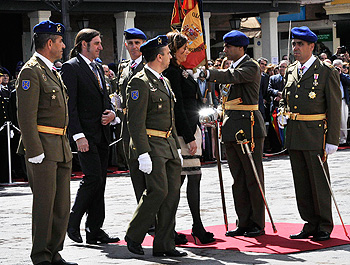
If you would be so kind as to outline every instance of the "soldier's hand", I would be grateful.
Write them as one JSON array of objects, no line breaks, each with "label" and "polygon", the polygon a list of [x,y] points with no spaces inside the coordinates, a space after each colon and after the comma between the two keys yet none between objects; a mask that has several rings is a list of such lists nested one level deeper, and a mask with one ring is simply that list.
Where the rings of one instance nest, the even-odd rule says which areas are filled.
[{"label": "soldier's hand", "polygon": [[330,155],[336,152],[338,148],[338,146],[336,145],[331,144],[327,143],[326,142],[325,150],[328,156],[329,155]]},{"label": "soldier's hand", "polygon": [[81,152],[85,152],[89,151],[89,147],[88,140],[84,137],[79,139],[76,141],[78,151]]},{"label": "soldier's hand", "polygon": [[152,171],[152,162],[150,157],[148,153],[144,153],[140,155],[139,155],[138,159],[139,165],[139,170],[147,174],[150,174]]},{"label": "soldier's hand", "polygon": [[101,119],[102,126],[103,125],[107,125],[112,121],[115,119],[115,113],[110,110],[106,109],[103,113]]}]

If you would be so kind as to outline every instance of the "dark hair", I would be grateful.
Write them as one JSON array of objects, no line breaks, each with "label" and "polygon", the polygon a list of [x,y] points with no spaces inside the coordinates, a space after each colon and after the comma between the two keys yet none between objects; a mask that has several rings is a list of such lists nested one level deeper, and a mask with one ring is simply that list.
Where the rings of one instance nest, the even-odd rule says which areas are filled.
[{"label": "dark hair", "polygon": [[178,50],[187,43],[188,39],[185,35],[179,32],[173,31],[172,32],[168,32],[166,35],[168,38],[169,48],[172,56],[171,63],[175,65],[179,65],[177,63],[177,58],[176,60],[175,54],[177,51]]},{"label": "dark hair", "polygon": [[100,32],[94,29],[86,28],[84,28],[78,32],[75,38],[75,45],[73,49],[71,50],[70,54],[70,58],[76,57],[78,53],[81,53],[82,49],[82,41],[86,41],[88,44],[94,37],[102,35],[100,33]]},{"label": "dark hair", "polygon": [[164,50],[163,48],[167,46],[162,46],[160,47],[147,49],[143,50],[142,54],[146,61],[147,62],[151,62],[155,60],[158,54],[164,55]]},{"label": "dark hair", "polygon": [[55,42],[59,35],[52,34],[48,34],[44,33],[45,34],[39,33],[41,34],[34,33],[33,37],[35,48],[35,50],[39,50],[44,48],[46,44],[50,39],[54,42]]}]

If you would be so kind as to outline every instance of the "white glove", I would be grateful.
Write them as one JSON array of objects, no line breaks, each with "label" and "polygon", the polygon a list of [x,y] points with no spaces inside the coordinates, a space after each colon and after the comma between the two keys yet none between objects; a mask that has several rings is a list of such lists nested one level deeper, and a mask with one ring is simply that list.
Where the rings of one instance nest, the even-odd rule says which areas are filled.
[{"label": "white glove", "polygon": [[183,165],[183,158],[181,153],[181,149],[177,149],[179,156],[179,157],[181,161],[181,168]]},{"label": "white glove", "polygon": [[152,171],[152,162],[150,157],[148,153],[144,153],[140,155],[139,155],[138,159],[139,165],[139,170],[147,174],[150,174]]},{"label": "white glove", "polygon": [[29,158],[28,159],[29,162],[34,164],[38,164],[42,163],[42,162],[45,157],[44,153],[41,154],[35,157]]},{"label": "white glove", "polygon": [[287,123],[288,117],[283,115],[281,115],[277,117],[277,119],[278,125],[280,129],[284,129],[284,128]]},{"label": "white glove", "polygon": [[336,152],[338,148],[338,146],[331,144],[326,143],[325,150],[328,156],[329,155],[330,155]]}]

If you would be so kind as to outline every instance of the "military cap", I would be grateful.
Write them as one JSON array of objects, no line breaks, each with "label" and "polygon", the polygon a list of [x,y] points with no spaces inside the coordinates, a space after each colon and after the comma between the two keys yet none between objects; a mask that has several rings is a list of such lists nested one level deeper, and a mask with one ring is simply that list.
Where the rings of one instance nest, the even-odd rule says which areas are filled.
[{"label": "military cap", "polygon": [[292,39],[298,39],[306,41],[311,43],[315,43],[317,40],[318,39],[316,34],[310,30],[307,26],[303,26],[301,27],[296,27],[292,28],[291,32],[292,36]]},{"label": "military cap", "polygon": [[158,36],[154,38],[149,40],[141,45],[140,47],[140,51],[143,52],[145,50],[166,46],[168,45],[168,39],[166,35],[158,35]]},{"label": "military cap", "polygon": [[227,44],[239,47],[244,46],[248,46],[249,42],[249,38],[243,33],[237,30],[232,30],[224,35],[223,40]]},{"label": "military cap", "polygon": [[133,28],[129,28],[124,31],[125,38],[126,40],[133,39],[141,39],[146,40],[147,38],[143,31],[139,30],[141,29]]},{"label": "military cap", "polygon": [[59,35],[63,36],[65,29],[64,25],[60,23],[55,23],[49,20],[45,20],[34,26],[33,29],[34,33],[39,34],[48,34]]}]

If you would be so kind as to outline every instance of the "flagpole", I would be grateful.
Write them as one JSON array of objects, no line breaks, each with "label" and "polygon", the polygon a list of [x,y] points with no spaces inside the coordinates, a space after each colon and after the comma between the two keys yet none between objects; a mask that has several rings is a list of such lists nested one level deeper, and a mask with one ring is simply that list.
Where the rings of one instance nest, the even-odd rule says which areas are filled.
[{"label": "flagpole", "polygon": [[290,62],[290,56],[289,58],[290,54],[290,42],[291,28],[291,19],[289,25],[289,29],[288,44],[288,51],[287,55],[288,61],[288,65]]}]

